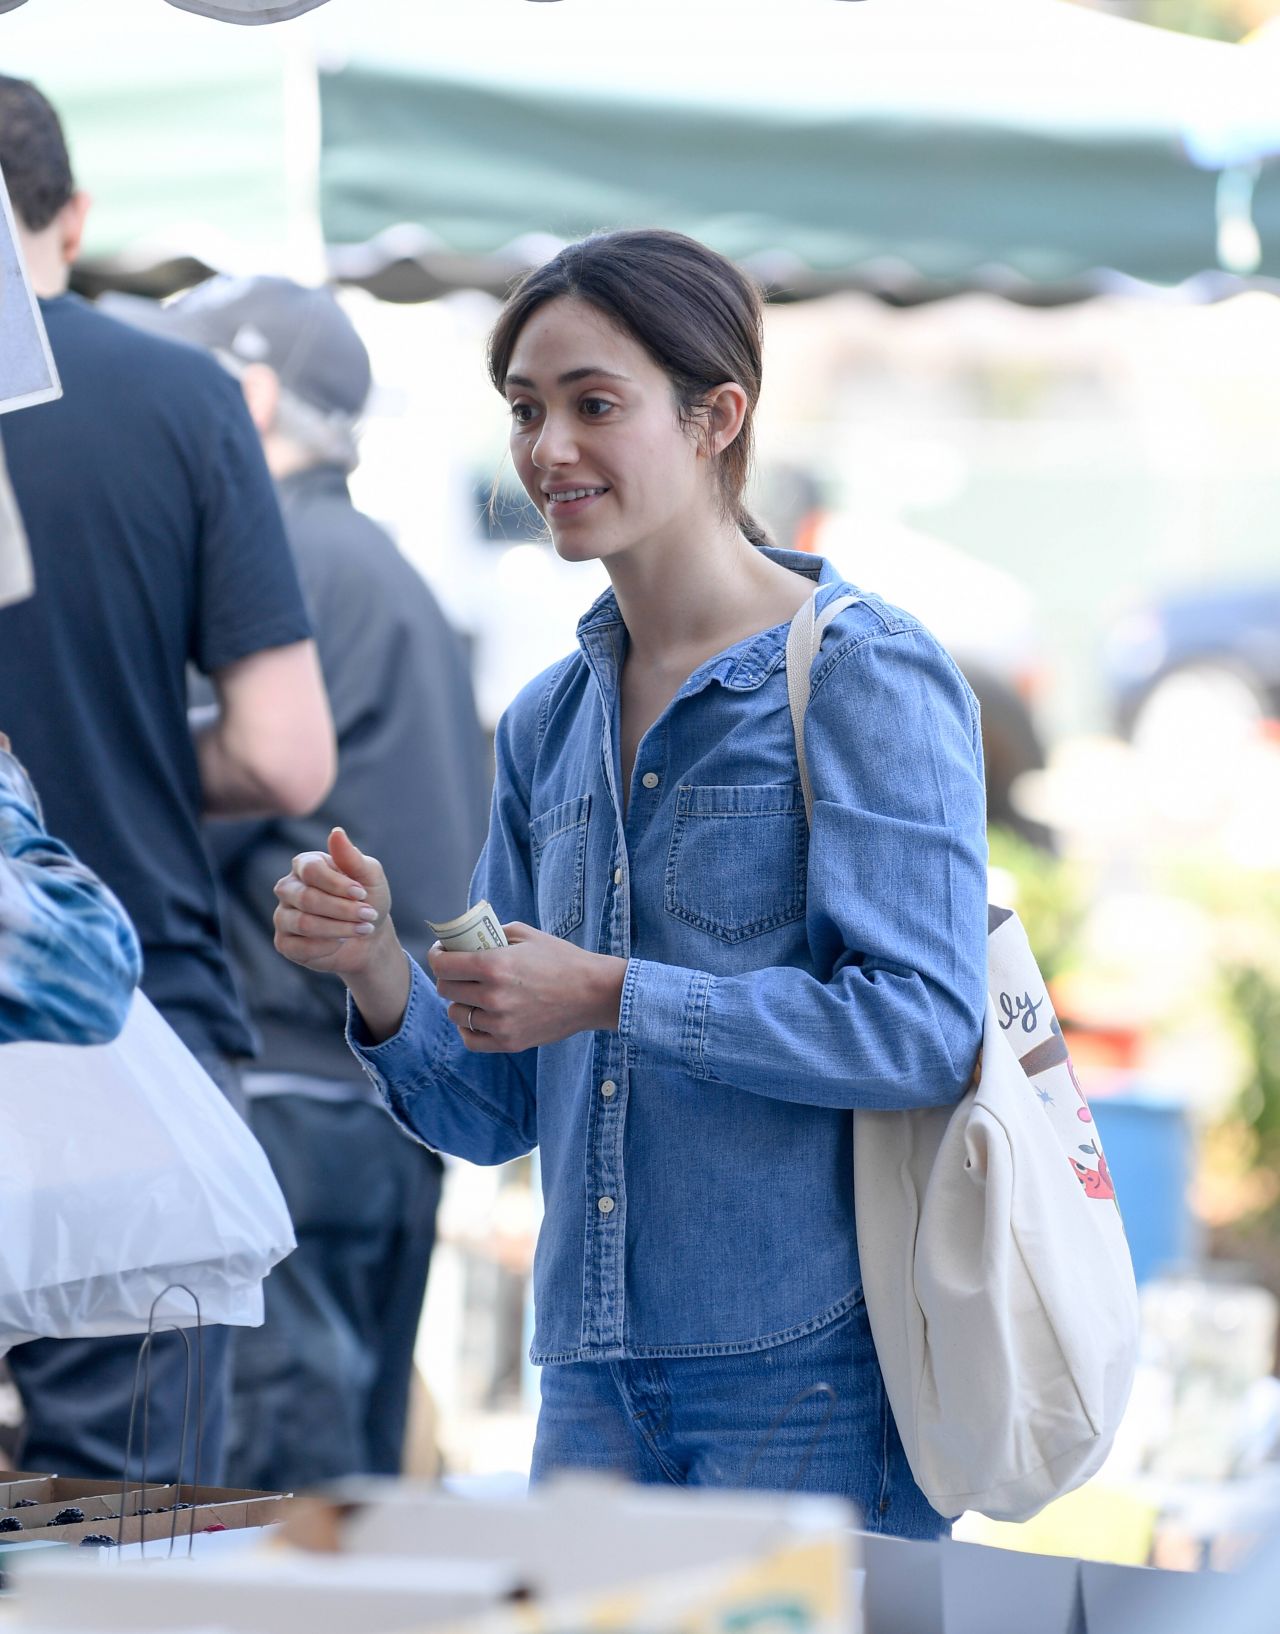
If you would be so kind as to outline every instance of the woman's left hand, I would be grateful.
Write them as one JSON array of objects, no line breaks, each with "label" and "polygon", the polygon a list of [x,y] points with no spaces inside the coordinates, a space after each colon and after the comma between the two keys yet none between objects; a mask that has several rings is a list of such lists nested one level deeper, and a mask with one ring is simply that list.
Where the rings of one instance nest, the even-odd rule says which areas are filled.
[{"label": "woman's left hand", "polygon": [[590,953],[565,940],[548,935],[520,922],[503,926],[510,946],[473,953],[449,953],[438,942],[426,956],[441,996],[449,1002],[448,1018],[457,1026],[465,1046],[476,1053],[513,1053],[562,1040],[581,1031],[616,1030],[627,959]]}]

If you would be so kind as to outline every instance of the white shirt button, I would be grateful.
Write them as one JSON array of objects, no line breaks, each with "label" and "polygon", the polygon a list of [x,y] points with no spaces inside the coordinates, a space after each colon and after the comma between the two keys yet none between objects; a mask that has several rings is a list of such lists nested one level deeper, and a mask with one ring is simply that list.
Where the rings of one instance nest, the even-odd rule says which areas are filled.
[{"label": "white shirt button", "polygon": [[613,1198],[609,1196],[603,1196],[598,1199],[597,1207],[600,1213],[604,1215],[610,1214],[613,1210],[615,1206],[615,1202]]},{"label": "white shirt button", "polygon": [[611,1080],[605,1080],[600,1087],[600,1092],[603,1098],[610,1099],[616,1095],[617,1091],[617,1086],[615,1082]]},{"label": "white shirt button", "polygon": [[613,880],[615,886],[621,886],[623,879],[623,869],[617,868],[614,873]]},{"label": "white shirt button", "polygon": [[642,776],[642,784],[647,789],[652,789],[657,787],[660,781],[659,774],[652,772],[648,772]]}]

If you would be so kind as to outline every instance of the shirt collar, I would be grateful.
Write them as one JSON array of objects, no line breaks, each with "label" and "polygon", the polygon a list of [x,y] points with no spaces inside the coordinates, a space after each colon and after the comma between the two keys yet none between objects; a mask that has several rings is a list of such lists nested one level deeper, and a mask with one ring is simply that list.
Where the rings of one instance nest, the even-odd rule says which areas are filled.
[{"label": "shirt collar", "polygon": [[[681,689],[682,695],[697,691],[713,680],[732,690],[749,691],[759,686],[777,667],[785,653],[789,624],[785,622],[741,641],[698,668]],[[616,638],[625,628],[612,588],[601,593],[576,626],[580,645],[589,656],[600,655],[603,649],[619,655],[622,649]],[[770,547],[756,547],[777,563],[806,577],[829,592],[842,585],[841,577],[827,560],[816,555]],[[831,597],[828,593],[820,598],[820,605]]]}]

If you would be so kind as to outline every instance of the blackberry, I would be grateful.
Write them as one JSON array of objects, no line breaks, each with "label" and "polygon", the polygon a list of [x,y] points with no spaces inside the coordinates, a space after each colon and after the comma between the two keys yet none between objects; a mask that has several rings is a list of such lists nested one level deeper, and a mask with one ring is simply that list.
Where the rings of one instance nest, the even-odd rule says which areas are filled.
[{"label": "blackberry", "polygon": [[36,1507],[39,1501],[32,1498],[21,1498],[14,1503],[11,1507],[16,1508]]},{"label": "blackberry", "polygon": [[103,1533],[85,1535],[80,1541],[80,1546],[105,1547],[116,1547],[115,1539]]},{"label": "blackberry", "polygon": [[0,1532],[5,1533],[9,1533],[24,1530],[23,1523],[11,1515],[0,1518]]},{"label": "blackberry", "polygon": [[69,1506],[59,1511],[46,1525],[55,1526],[84,1523],[85,1518],[84,1510],[75,1506]]}]

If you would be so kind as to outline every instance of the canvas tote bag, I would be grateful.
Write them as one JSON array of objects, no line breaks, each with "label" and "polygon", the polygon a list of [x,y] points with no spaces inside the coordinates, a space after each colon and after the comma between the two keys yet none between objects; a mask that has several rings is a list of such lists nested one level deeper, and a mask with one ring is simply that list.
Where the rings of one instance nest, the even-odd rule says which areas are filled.
[{"label": "canvas tote bag", "polygon": [[[989,986],[979,1072],[955,1107],[854,1113],[855,1218],[867,1311],[889,1399],[915,1479],[934,1508],[947,1517],[972,1509],[1001,1520],[1023,1521],[1097,1471],[1110,1448],[1130,1393],[1138,1345],[1138,1305],[1131,1260],[1105,1155],[1038,967],[1016,914],[989,909]],[[795,615],[787,645],[787,677],[801,781],[810,822],[814,802],[803,745],[811,670],[827,623],[857,598],[845,595],[816,614],[814,597]]]}]

